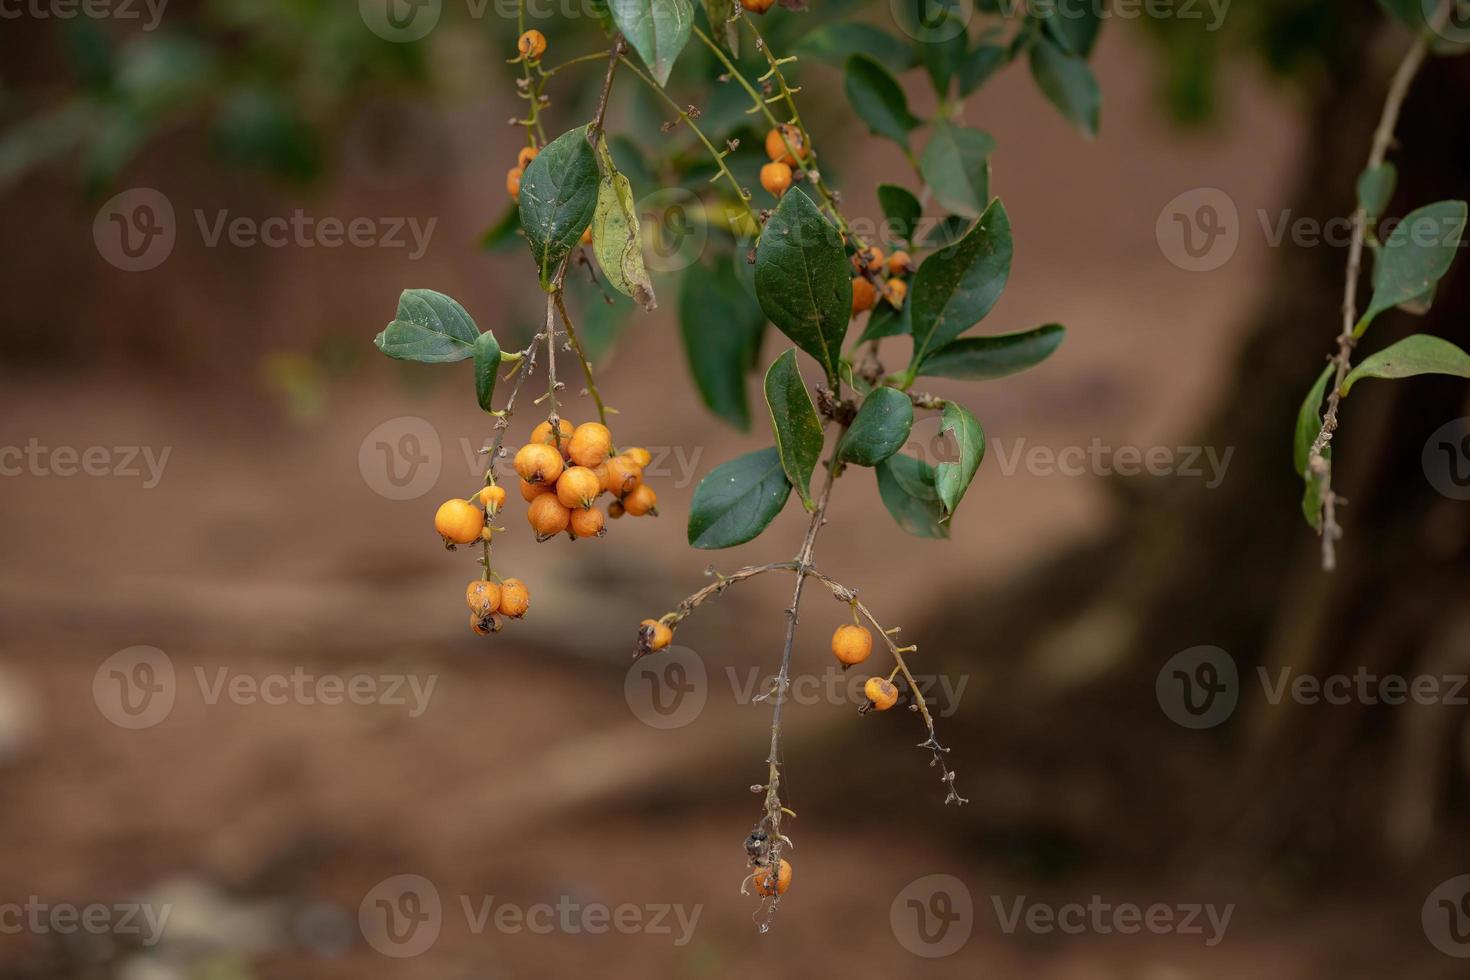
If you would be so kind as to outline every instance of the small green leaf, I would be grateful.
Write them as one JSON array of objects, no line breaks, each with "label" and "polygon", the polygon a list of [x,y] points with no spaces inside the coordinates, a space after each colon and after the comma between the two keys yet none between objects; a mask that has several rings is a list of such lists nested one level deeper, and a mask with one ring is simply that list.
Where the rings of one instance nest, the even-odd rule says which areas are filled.
[{"label": "small green leaf", "polygon": [[1360,207],[1364,209],[1370,227],[1377,222],[1388,206],[1393,196],[1397,182],[1397,172],[1394,164],[1386,162],[1365,170],[1360,176],[1357,183],[1357,195]]},{"label": "small green leaf", "polygon": [[1009,61],[1008,51],[1000,45],[986,43],[979,45],[967,55],[959,70],[959,88],[961,96],[968,96],[978,89]]},{"label": "small green leaf", "polygon": [[915,373],[929,353],[945,346],[988,314],[1000,297],[1009,275],[1013,248],[1009,218],[1002,203],[997,199],[966,236],[954,245],[931,254],[922,264],[915,276],[909,297],[914,344],[910,370]]},{"label": "small green leaf", "polygon": [[897,185],[884,183],[877,187],[877,197],[893,235],[911,246],[923,211],[922,204],[914,194],[905,188]]},{"label": "small green leaf", "polygon": [[579,127],[559,136],[544,148],[527,167],[522,177],[519,208],[520,220],[539,270],[543,288],[549,288],[558,266],[577,244],[593,217],[598,197],[599,175],[595,156],[586,139],[586,127]]},{"label": "small green leaf", "polygon": [[784,472],[777,448],[771,447],[747,454],[718,467],[703,479],[694,491],[688,527],[688,541],[691,546],[702,549],[716,549],[730,547],[752,540],[779,514],[789,496],[791,486]]},{"label": "small green leaf", "polygon": [[755,282],[757,298],[766,316],[801,349],[822,364],[828,383],[835,384],[842,345],[851,316],[852,294],[850,267],[836,229],[827,221],[804,191],[794,188],[787,192],[764,228],[756,249]]},{"label": "small green leaf", "polygon": [[1065,335],[1065,328],[1058,324],[1049,324],[1029,331],[1009,334],[958,339],[931,353],[920,366],[918,373],[922,375],[969,380],[990,380],[1025,371],[1047,359],[1060,345]]},{"label": "small green leaf", "polygon": [[995,140],[988,134],[980,130],[950,124],[941,120],[935,123],[932,136],[920,159],[920,170],[938,202],[949,211],[970,218],[978,217],[989,203],[989,156],[996,148]]},{"label": "small green leaf", "polygon": [[883,136],[907,148],[909,132],[922,123],[910,112],[904,91],[893,77],[879,62],[865,54],[850,56],[845,65],[844,88],[848,98],[858,116],[875,135]]},{"label": "small green leaf", "polygon": [[876,466],[899,450],[907,439],[913,423],[913,405],[907,394],[892,387],[877,387],[866,397],[837,450],[839,460],[865,466]]},{"label": "small green leaf", "polygon": [[911,306],[906,301],[901,309],[895,309],[889,302],[881,302],[870,314],[864,331],[860,338],[859,343],[895,336],[905,335],[911,333],[910,312]]},{"label": "small green leaf", "polygon": [[1355,335],[1360,336],[1370,323],[1382,312],[1425,296],[1446,273],[1456,256],[1466,221],[1467,207],[1464,201],[1441,201],[1416,210],[1395,227],[1379,252],[1373,271],[1374,293],[1370,304],[1355,330]]},{"label": "small green leaf", "polygon": [[823,443],[823,426],[797,366],[797,352],[793,347],[775,359],[767,371],[764,382],[765,399],[770,413],[781,463],[788,480],[798,491],[807,510],[814,509],[809,490],[811,477],[819,461]]},{"label": "small green leaf", "polygon": [[608,282],[620,292],[631,297],[646,310],[651,311],[657,306],[651,281],[645,267],[641,238],[641,229],[629,179],[615,168],[604,141],[599,148],[603,166],[592,225],[594,252]]},{"label": "small green leaf", "polygon": [[506,210],[500,219],[482,235],[479,245],[483,251],[492,252],[506,251],[517,243],[520,230],[520,215],[518,206],[513,203]]},{"label": "small green leaf", "polygon": [[712,29],[715,41],[722,42],[732,55],[739,57],[739,29],[738,21],[732,20],[736,0],[702,0],[703,7]]},{"label": "small green leaf", "polygon": [[682,276],[679,300],[680,331],[690,370],[704,404],[724,421],[742,430],[749,430],[750,422],[745,372],[756,357],[766,318],[737,276],[732,262],[745,260],[728,256],[710,266],[699,262],[689,268]]},{"label": "small green leaf", "polygon": [[1045,35],[1054,40],[1066,53],[1085,59],[1090,56],[1101,28],[1101,18],[1094,0],[1058,0],[1041,14]]},{"label": "small green leaf", "polygon": [[1425,334],[1414,334],[1366,358],[1345,377],[1340,389],[1341,395],[1346,396],[1357,381],[1365,378],[1398,379],[1428,374],[1446,375],[1470,379],[1470,355],[1455,345],[1438,337]]},{"label": "small green leaf", "polygon": [[[1320,533],[1322,526],[1322,493],[1327,477],[1308,473],[1305,478],[1305,484],[1302,503],[1302,510],[1305,520],[1312,528]],[[1323,453],[1325,458],[1330,459],[1330,448]]]},{"label": "small green leaf", "polygon": [[1320,432],[1322,419],[1321,408],[1328,383],[1336,369],[1335,364],[1329,364],[1321,373],[1309,391],[1298,412],[1294,440],[1294,466],[1299,476],[1305,477],[1307,473],[1311,448]]},{"label": "small green leaf", "polygon": [[951,80],[960,70],[965,60],[968,40],[967,33],[961,20],[946,10],[941,16],[933,19],[932,39],[923,40],[918,44],[921,60],[930,77],[935,91],[941,100],[947,98]]},{"label": "small green leaf", "polygon": [[957,462],[940,462],[936,468],[936,489],[947,516],[951,516],[964,496],[984,456],[985,440],[983,430],[973,415],[966,409],[952,402],[947,402],[943,412],[940,432],[952,432],[958,446],[959,457]]},{"label": "small green leaf", "polygon": [[473,320],[459,303],[446,295],[427,289],[408,289],[401,294],[396,317],[374,340],[376,347],[389,357],[426,363],[448,363],[471,357],[480,334]]},{"label": "small green leaf", "polygon": [[474,368],[476,391],[479,405],[486,412],[493,411],[493,396],[501,361],[501,348],[492,331],[485,331],[479,335],[474,345]]},{"label": "small green leaf", "polygon": [[893,72],[900,73],[914,66],[917,58],[913,48],[877,27],[862,22],[834,21],[807,34],[794,46],[797,55],[808,55],[840,69],[852,55],[861,53],[871,56]]},{"label": "small green leaf", "polygon": [[694,11],[690,0],[607,0],[615,24],[638,53],[659,85],[666,85],[675,61],[691,37]]},{"label": "small green leaf", "polygon": [[1035,81],[1049,101],[1087,137],[1096,137],[1100,125],[1101,93],[1094,75],[1085,60],[1067,53],[1051,39],[1042,36],[1030,49],[1030,66]]},{"label": "small green leaf", "polygon": [[880,496],[886,508],[901,528],[911,534],[921,537],[940,539],[949,538],[949,526],[936,487],[936,475],[934,469],[922,461],[906,455],[893,455],[878,465],[875,470]]}]

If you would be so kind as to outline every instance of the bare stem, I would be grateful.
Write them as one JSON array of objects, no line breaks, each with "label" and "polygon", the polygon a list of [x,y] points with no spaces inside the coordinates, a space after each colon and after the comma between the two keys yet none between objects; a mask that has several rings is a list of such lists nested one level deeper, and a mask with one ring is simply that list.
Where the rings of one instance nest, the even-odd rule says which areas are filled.
[{"label": "bare stem", "polygon": [[608,410],[597,388],[593,370],[577,335],[564,301],[564,294],[559,291],[556,295],[556,304],[570,344],[577,356],[583,370],[588,393],[592,398],[596,406],[600,423],[606,426]]}]

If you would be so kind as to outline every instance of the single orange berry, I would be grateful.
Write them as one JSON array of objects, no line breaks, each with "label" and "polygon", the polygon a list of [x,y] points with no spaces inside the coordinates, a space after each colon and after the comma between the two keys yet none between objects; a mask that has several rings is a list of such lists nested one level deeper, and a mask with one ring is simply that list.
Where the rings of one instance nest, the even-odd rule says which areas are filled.
[{"label": "single orange berry", "polygon": [[579,538],[601,536],[605,531],[605,516],[600,509],[593,507],[582,509],[575,509],[570,512],[569,528],[574,537]]},{"label": "single orange berry", "polygon": [[499,585],[491,581],[477,580],[469,584],[466,591],[466,601],[471,611],[486,616],[497,611],[499,607],[501,596],[501,589]]},{"label": "single orange berry", "polygon": [[637,517],[652,513],[656,514],[657,495],[647,484],[640,484],[622,498],[623,509],[630,515]]},{"label": "single orange berry", "polygon": [[576,465],[591,468],[597,467],[607,459],[611,451],[612,437],[609,429],[600,423],[588,422],[576,427],[569,443],[569,456]]},{"label": "single orange berry", "polygon": [[894,308],[901,308],[905,300],[907,289],[907,284],[903,279],[891,278],[885,284],[885,298]]},{"label": "single orange berry", "polygon": [[852,280],[852,313],[854,317],[861,313],[872,309],[877,301],[877,290],[868,279],[859,275]]},{"label": "single orange berry", "polygon": [[641,467],[646,469],[651,464],[652,458],[651,454],[647,449],[640,447],[632,447],[621,454],[631,459]]},{"label": "single orange berry", "polygon": [[898,250],[890,256],[887,262],[887,269],[890,276],[905,276],[911,274],[915,268],[911,256],[905,250]]},{"label": "single orange berry", "polygon": [[754,884],[758,893],[763,896],[784,895],[788,889],[792,879],[792,867],[786,859],[781,859],[773,888],[771,871],[769,867],[762,867],[757,869],[753,877]]},{"label": "single orange berry", "polygon": [[855,253],[851,258],[855,269],[861,272],[864,268],[869,272],[877,274],[882,271],[885,265],[885,255],[882,249],[874,244]]},{"label": "single orange berry", "polygon": [[644,619],[640,625],[640,633],[648,650],[654,652],[667,648],[673,639],[673,631],[669,626],[657,620],[651,619]]},{"label": "single orange berry", "polygon": [[534,500],[538,496],[550,493],[554,493],[554,485],[550,484],[532,484],[522,479],[518,481],[521,495],[525,501],[529,502]]},{"label": "single orange berry", "polygon": [[608,505],[608,516],[613,519],[619,519],[624,515],[625,511],[624,505],[621,501],[615,500]]},{"label": "single orange berry", "polygon": [[767,192],[779,198],[789,189],[792,181],[792,168],[784,162],[777,161],[763,165],[760,171],[760,183]]},{"label": "single orange berry", "polygon": [[882,711],[890,709],[898,702],[898,692],[896,686],[886,679],[879,677],[870,677],[864,685],[864,694],[877,710]]},{"label": "single orange berry", "polygon": [[488,514],[494,514],[502,507],[506,498],[506,492],[504,488],[497,485],[483,487],[479,493],[481,504],[485,507]]},{"label": "single orange berry", "polygon": [[530,162],[538,156],[540,151],[539,148],[532,146],[523,147],[519,152],[517,162],[517,166],[523,170],[529,166]]},{"label": "single orange berry", "polygon": [[595,472],[589,468],[581,466],[573,466],[566,469],[556,483],[556,492],[559,503],[568,508],[589,508],[598,495],[602,492],[602,484]]},{"label": "single orange berry", "polygon": [[435,528],[446,543],[459,544],[468,544],[478,540],[484,525],[484,514],[472,504],[462,499],[455,499],[444,502],[438,509],[435,516]]},{"label": "single orange berry", "polygon": [[591,246],[593,243],[593,234],[591,225],[589,225],[582,234],[580,240],[580,244],[583,246]]},{"label": "single orange berry", "polygon": [[534,484],[554,484],[563,473],[564,463],[560,453],[551,445],[533,442],[525,445],[518,451],[514,459],[515,469],[524,481]]},{"label": "single orange berry", "polygon": [[566,530],[569,525],[571,511],[561,503],[555,494],[547,493],[538,496],[530,502],[527,511],[527,519],[536,534],[538,541],[543,541]]},{"label": "single orange berry", "polygon": [[528,60],[535,61],[540,59],[547,49],[547,40],[540,30],[532,29],[522,34],[518,41],[518,49],[521,55]]},{"label": "single orange berry", "polygon": [[501,588],[501,597],[499,609],[500,614],[512,618],[521,618],[528,611],[530,600],[529,591],[523,582],[515,578],[508,578],[503,581]]},{"label": "single orange berry", "polygon": [[509,170],[506,177],[506,186],[508,194],[514,199],[518,199],[523,171],[521,168],[517,167]]},{"label": "single orange berry", "polygon": [[777,128],[770,129],[765,140],[765,149],[771,161],[784,163],[791,167],[797,166],[799,158],[806,157],[806,150],[800,129],[787,123]]},{"label": "single orange berry", "polygon": [[480,536],[483,541],[489,542],[493,540],[493,530],[488,524],[482,528]]},{"label": "single orange berry", "polygon": [[831,644],[833,654],[846,668],[865,661],[871,654],[873,639],[869,630],[864,627],[856,625],[842,625],[834,633]]},{"label": "single orange berry", "polygon": [[[557,449],[564,458],[567,456],[570,439],[575,428],[572,423],[565,419],[558,419],[558,430]],[[543,421],[534,428],[529,441],[533,443],[543,443],[548,444],[552,442],[550,421]]]},{"label": "single orange berry", "polygon": [[774,4],[775,0],[740,0],[741,4],[744,9],[753,13],[763,14],[771,8]]},{"label": "single orange berry", "polygon": [[606,489],[615,496],[623,497],[642,483],[642,467],[626,455],[620,455],[607,460],[605,485]]}]

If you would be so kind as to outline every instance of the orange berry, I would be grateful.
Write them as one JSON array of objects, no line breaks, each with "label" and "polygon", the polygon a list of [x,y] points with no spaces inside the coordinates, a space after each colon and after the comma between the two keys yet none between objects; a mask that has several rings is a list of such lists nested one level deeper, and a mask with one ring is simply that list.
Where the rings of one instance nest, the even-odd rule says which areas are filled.
[{"label": "orange berry", "polygon": [[640,634],[648,650],[654,652],[662,650],[669,646],[673,637],[673,631],[669,626],[657,620],[651,619],[644,619],[640,625]]},{"label": "orange berry", "polygon": [[754,884],[758,893],[763,896],[782,895],[788,890],[792,876],[792,866],[784,858],[780,860],[778,873],[773,888],[771,871],[769,867],[758,868],[753,876]]},{"label": "orange berry", "polygon": [[[557,449],[564,458],[567,456],[570,439],[575,427],[565,419],[558,419],[558,430]],[[543,421],[534,428],[529,441],[533,443],[541,443],[548,444],[552,442],[550,421]]]},{"label": "orange berry", "polygon": [[532,146],[528,146],[521,149],[518,154],[517,165],[523,171],[540,152],[539,148]]},{"label": "orange berry", "polygon": [[478,540],[484,525],[484,514],[476,507],[463,499],[452,499],[441,505],[435,515],[435,527],[440,535],[447,543],[460,544],[468,544]]},{"label": "orange berry", "polygon": [[879,677],[870,677],[864,685],[864,694],[877,710],[882,711],[890,709],[897,703],[898,693],[896,686],[886,679]]},{"label": "orange berry", "polygon": [[[797,127],[788,124],[784,124],[778,128],[771,129],[765,139],[765,149],[771,161],[784,163],[794,168],[798,163],[798,158],[806,157],[806,150],[801,132]],[[792,155],[793,150],[796,156]]]},{"label": "orange berry", "polygon": [[885,284],[885,298],[894,308],[901,308],[906,297],[907,285],[903,279],[891,278]]},{"label": "orange berry", "polygon": [[488,514],[494,514],[502,507],[506,498],[506,492],[504,488],[497,485],[483,487],[479,493],[481,504],[485,507]]},{"label": "orange berry", "polygon": [[622,498],[623,509],[631,516],[638,517],[655,511],[657,500],[656,493],[647,484],[640,484]]},{"label": "orange berry", "polygon": [[493,582],[482,580],[476,580],[469,584],[466,591],[466,600],[470,610],[482,616],[486,616],[497,611],[499,607],[501,596],[501,589],[499,585]]},{"label": "orange berry", "polygon": [[606,477],[604,485],[609,492],[618,497],[623,497],[642,483],[642,467],[625,454],[609,459],[606,464]]},{"label": "orange berry", "polygon": [[482,528],[480,536],[482,540],[488,542],[493,540],[493,530],[488,524]]},{"label": "orange berry", "polygon": [[534,500],[538,496],[554,492],[554,485],[548,484],[530,484],[523,479],[519,481],[519,487],[521,495],[525,501],[529,502]]},{"label": "orange berry", "polygon": [[852,280],[853,295],[852,300],[852,313],[854,317],[863,312],[873,308],[877,300],[877,292],[873,284],[861,275]]},{"label": "orange berry", "polygon": [[864,627],[856,625],[842,625],[834,632],[831,643],[833,655],[847,668],[865,661],[871,654],[873,638],[869,630]]},{"label": "orange berry", "polygon": [[515,469],[524,481],[534,484],[554,484],[563,473],[564,463],[560,453],[553,447],[544,443],[528,443],[519,450],[514,459]]},{"label": "orange berry", "polygon": [[523,170],[518,167],[509,169],[506,178],[506,186],[508,194],[513,198],[518,199],[520,191],[521,179],[523,175]]},{"label": "orange berry", "polygon": [[508,578],[503,581],[501,588],[501,597],[499,610],[502,615],[512,618],[521,618],[528,611],[530,600],[529,591],[523,582],[515,578]]},{"label": "orange berry", "polygon": [[775,0],[740,0],[741,4],[744,9],[753,13],[762,14],[769,10],[774,4]]},{"label": "orange berry", "polygon": [[585,509],[590,507],[602,490],[602,484],[595,472],[589,468],[581,466],[573,466],[566,469],[556,483],[556,494],[560,503],[569,509],[580,508]]},{"label": "orange berry", "polygon": [[647,449],[640,447],[633,447],[625,451],[621,454],[631,459],[641,467],[646,469],[651,464],[652,458],[651,454]]},{"label": "orange berry", "polygon": [[591,246],[593,243],[593,234],[591,225],[589,225],[582,234],[580,240],[580,244],[583,246]]},{"label": "orange berry", "polygon": [[533,61],[539,60],[547,48],[547,40],[540,30],[532,29],[522,34],[518,40],[518,49],[521,55],[528,60]]},{"label": "orange berry", "polygon": [[561,503],[555,494],[547,493],[538,496],[530,502],[527,511],[527,519],[535,532],[539,541],[543,541],[566,530],[569,525],[571,511]]},{"label": "orange berry", "polygon": [[576,465],[591,468],[597,467],[607,459],[611,451],[612,437],[608,428],[600,423],[588,422],[576,427],[569,443],[569,456]]},{"label": "orange berry", "polygon": [[885,256],[883,250],[875,244],[855,253],[852,257],[854,268],[861,272],[865,267],[868,272],[875,273],[883,271],[885,264]]},{"label": "orange berry", "polygon": [[615,500],[608,505],[608,516],[613,519],[619,519],[624,515],[625,511],[624,505],[621,501]]},{"label": "orange berry", "polygon": [[903,250],[898,250],[887,260],[887,269],[890,276],[904,276],[910,274],[914,271],[914,265],[910,254]]},{"label": "orange berry", "polygon": [[763,165],[760,171],[760,183],[766,191],[779,198],[785,193],[792,183],[792,169],[787,163],[776,161]]},{"label": "orange berry", "polygon": [[574,537],[579,538],[601,536],[605,531],[605,516],[600,509],[593,507],[582,509],[575,509],[570,512],[569,528]]}]

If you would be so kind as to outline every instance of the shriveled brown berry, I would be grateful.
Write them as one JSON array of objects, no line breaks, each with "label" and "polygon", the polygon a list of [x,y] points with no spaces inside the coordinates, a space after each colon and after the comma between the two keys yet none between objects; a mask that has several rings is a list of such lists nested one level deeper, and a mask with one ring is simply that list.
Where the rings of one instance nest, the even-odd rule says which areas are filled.
[{"label": "shriveled brown berry", "polygon": [[527,519],[539,540],[547,539],[566,530],[569,525],[571,511],[561,503],[554,493],[538,495],[527,507]]},{"label": "shriveled brown berry", "polygon": [[885,678],[875,676],[868,679],[864,687],[864,694],[876,710],[883,711],[890,709],[898,702],[898,692],[896,686]]},{"label": "shriveled brown berry", "polygon": [[576,427],[569,443],[569,454],[572,461],[577,465],[590,468],[595,468],[604,462],[609,456],[612,446],[612,436],[607,427],[597,422],[588,422]]},{"label": "shriveled brown berry", "polygon": [[514,466],[520,477],[528,483],[553,485],[563,473],[564,462],[559,452],[551,445],[533,442],[521,447],[514,459]]},{"label": "shriveled brown berry", "polygon": [[655,619],[645,619],[640,623],[641,644],[651,652],[660,651],[668,647],[673,638],[673,630],[667,625]]},{"label": "shriveled brown berry", "polygon": [[561,504],[570,509],[578,508],[583,509],[591,507],[592,503],[602,491],[602,485],[596,473],[591,469],[581,466],[573,466],[566,469],[556,483],[556,495]]},{"label": "shriveled brown berry", "polygon": [[852,279],[852,315],[856,316],[864,311],[871,310],[877,301],[877,291],[870,281],[865,277],[859,276]]},{"label": "shriveled brown berry", "polygon": [[864,662],[871,654],[873,639],[871,632],[864,627],[856,625],[844,625],[837,628],[833,635],[831,645],[833,654],[845,668]]},{"label": "shriveled brown berry", "polygon": [[485,616],[498,610],[501,596],[501,588],[497,583],[483,580],[476,580],[469,584],[466,591],[466,600],[470,610]]},{"label": "shriveled brown berry", "polygon": [[783,858],[779,864],[779,870],[776,875],[773,884],[771,870],[769,866],[758,868],[753,877],[753,882],[758,893],[763,896],[784,895],[790,885],[792,877],[792,867],[788,861]]},{"label": "shriveled brown berry", "polygon": [[503,624],[500,616],[494,613],[480,614],[471,611],[470,618],[470,625],[473,631],[481,635],[488,635],[499,631]]},{"label": "shriveled brown berry", "polygon": [[521,580],[514,578],[506,578],[501,585],[501,598],[499,610],[500,614],[512,618],[521,618],[527,612],[530,602],[529,590]]},{"label": "shriveled brown berry", "polygon": [[621,455],[609,459],[606,464],[605,488],[613,495],[621,498],[641,484],[642,480],[642,467],[629,457]]},{"label": "shriveled brown berry", "polygon": [[615,500],[608,505],[608,516],[613,519],[619,519],[624,515],[625,511],[624,505],[621,501]]},{"label": "shriveled brown berry", "polygon": [[646,484],[640,484],[622,498],[623,507],[627,514],[636,517],[640,517],[655,511],[657,500],[657,494]]},{"label": "shriveled brown berry", "polygon": [[[558,419],[558,436],[556,448],[563,457],[567,457],[570,440],[575,427],[567,419]],[[529,442],[547,444],[551,443],[551,425],[549,421],[542,421],[532,431]]]},{"label": "shriveled brown berry", "polygon": [[583,509],[575,509],[571,511],[569,521],[569,528],[574,537],[580,538],[601,536],[605,529],[605,516],[601,510],[594,507]]}]

